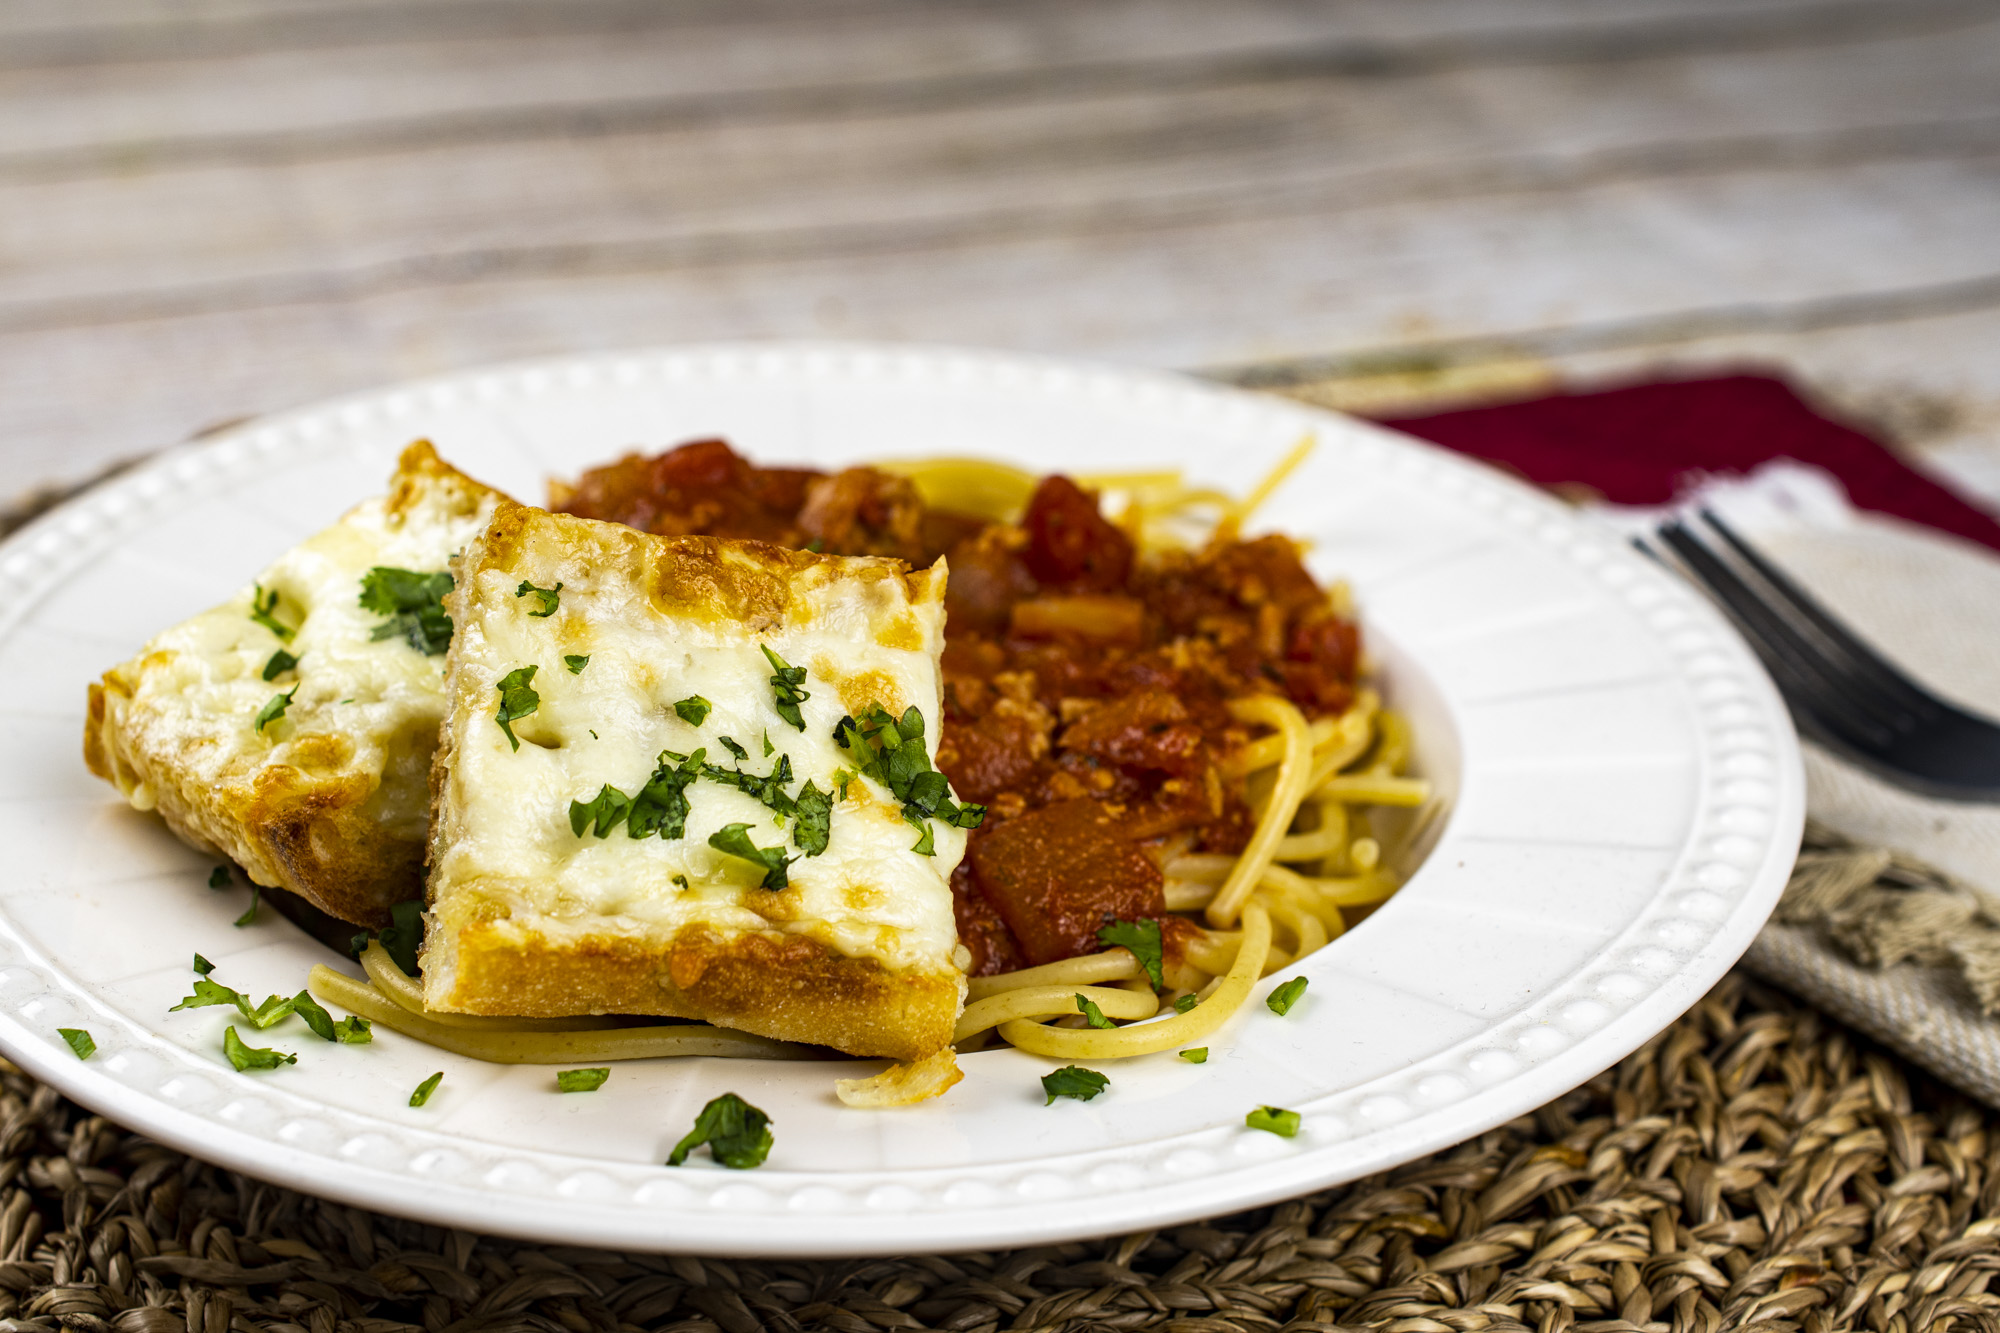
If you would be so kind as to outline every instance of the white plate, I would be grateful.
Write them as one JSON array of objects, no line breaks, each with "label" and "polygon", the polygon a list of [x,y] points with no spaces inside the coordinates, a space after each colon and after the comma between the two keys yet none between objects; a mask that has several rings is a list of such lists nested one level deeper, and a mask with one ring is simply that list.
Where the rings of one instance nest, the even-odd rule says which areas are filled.
[{"label": "white plate", "polygon": [[[201,1157],[292,1187],[442,1224],[582,1244],[736,1254],[860,1254],[1009,1246],[1168,1224],[1276,1200],[1399,1164],[1525,1113],[1607,1067],[1688,1008],[1745,949],[1784,884],[1801,827],[1803,783],[1789,719],[1756,663],[1701,599],[1557,504],[1480,466],[1342,416],[1168,376],[949,349],[780,344],[663,350],[498,368],[340,400],[182,447],[71,502],[0,547],[0,847],[0,1045],[22,1066],[95,1110]],[[1261,518],[1312,543],[1316,572],[1351,577],[1395,697],[1415,714],[1426,768],[1454,798],[1441,838],[1418,875],[1372,920],[1302,963],[1310,994],[1283,1020],[1256,1001],[1215,1037],[1203,1067],[1165,1055],[1112,1064],[1107,1095],[1045,1107],[1037,1079],[1051,1063],[1007,1049],[965,1058],[966,1080],[944,1100],[893,1113],[843,1109],[831,1093],[840,1065],[705,1061],[618,1066],[601,1092],[558,1096],[549,1069],[480,1065],[381,1031],[371,1047],[329,1047],[290,1025],[273,1032],[300,1063],[269,1074],[237,1074],[220,1056],[220,1010],[172,1013],[197,949],[244,991],[293,993],[324,951],[268,909],[251,928],[232,928],[245,894],[207,889],[209,865],[86,773],[78,755],[85,684],[161,628],[219,601],[267,561],[381,486],[401,445],[426,434],[457,464],[521,497],[626,449],[721,433],[757,459],[829,465],[880,457],[970,453],[1069,471],[1183,465],[1199,479],[1242,491],[1306,430],[1320,447]],[[773,1114],[777,1148],[759,1171],[659,1165],[707,1098],[732,1089]],[[1292,1141],[1244,1127],[1244,1113],[1264,1103],[1297,1109],[1304,1127]],[[425,1109],[405,1106],[410,1088],[439,1067],[446,1080]],[[56,1028],[89,1028],[99,1054],[79,1063]]]}]

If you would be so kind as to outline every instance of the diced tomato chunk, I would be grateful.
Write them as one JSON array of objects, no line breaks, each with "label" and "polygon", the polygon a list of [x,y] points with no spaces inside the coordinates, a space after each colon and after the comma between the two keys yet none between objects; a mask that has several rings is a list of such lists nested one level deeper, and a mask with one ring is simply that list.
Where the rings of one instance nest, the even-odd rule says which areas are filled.
[{"label": "diced tomato chunk", "polygon": [[1017,969],[1023,966],[1020,953],[999,914],[980,892],[974,880],[971,863],[964,860],[954,871],[951,881],[958,938],[971,955],[966,974],[973,976],[987,976]]},{"label": "diced tomato chunk", "polygon": [[1184,775],[1199,773],[1207,766],[1202,730],[1190,723],[1188,711],[1173,694],[1160,690],[1146,690],[1121,697],[1089,711],[1063,731],[1059,743],[1062,749],[1087,754],[1103,762]]},{"label": "diced tomato chunk", "polygon": [[1096,932],[1110,920],[1164,916],[1161,872],[1146,852],[1126,839],[1118,823],[1101,802],[1085,797],[1050,804],[1008,821],[974,840],[970,855],[977,884],[1020,945],[1026,964],[1039,965],[1099,950]]},{"label": "diced tomato chunk", "polygon": [[1099,591],[1123,590],[1135,556],[1128,536],[1101,515],[1095,499],[1060,474],[1043,478],[1030,499],[1021,524],[1030,537],[1024,558],[1028,568],[1043,584],[1069,586]]}]

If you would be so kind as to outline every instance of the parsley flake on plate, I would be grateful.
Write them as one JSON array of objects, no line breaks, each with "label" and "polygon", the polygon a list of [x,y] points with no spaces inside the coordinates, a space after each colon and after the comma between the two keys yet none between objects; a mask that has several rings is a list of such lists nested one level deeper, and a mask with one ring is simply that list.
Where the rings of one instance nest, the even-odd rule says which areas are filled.
[{"label": "parsley flake on plate", "polygon": [[694,695],[677,702],[674,706],[674,712],[684,721],[693,726],[701,726],[714,707],[705,697]]},{"label": "parsley flake on plate", "polygon": [[299,658],[282,648],[275,651],[262,670],[261,676],[264,681],[269,682],[275,680],[277,676],[294,669],[298,664]]},{"label": "parsley flake on plate", "polygon": [[58,1033],[75,1054],[79,1060],[87,1060],[94,1054],[97,1048],[93,1038],[87,1030],[72,1028],[57,1028]]},{"label": "parsley flake on plate", "polygon": [[213,972],[215,965],[197,952],[193,955],[192,970],[199,976],[206,976]]},{"label": "parsley flake on plate", "polygon": [[1246,1114],[1246,1125],[1250,1128],[1262,1130],[1287,1138],[1295,1137],[1300,1127],[1301,1118],[1298,1112],[1264,1105]]},{"label": "parsley flake on plate", "polygon": [[1041,1082],[1046,1095],[1045,1105],[1052,1104],[1057,1097],[1066,1097],[1084,1101],[1093,1099],[1108,1088],[1108,1077],[1099,1072],[1072,1065],[1056,1070],[1042,1077]]},{"label": "parsley flake on plate", "polygon": [[1115,1023],[1104,1015],[1097,1004],[1079,992],[1074,996],[1078,1012],[1083,1015],[1090,1028],[1103,1029],[1115,1029]]},{"label": "parsley flake on plate", "polygon": [[707,1103],[697,1117],[693,1129],[678,1142],[667,1159],[666,1166],[680,1167],[695,1148],[707,1143],[714,1161],[730,1169],[749,1169],[759,1166],[766,1160],[774,1141],[768,1116],[733,1093],[726,1092]]},{"label": "parsley flake on plate", "polygon": [[291,690],[274,695],[257,714],[254,722],[253,731],[261,733],[267,725],[282,719],[285,715],[299,686],[295,685]]},{"label": "parsley flake on plate", "polygon": [[251,901],[249,907],[234,921],[234,925],[239,928],[252,924],[256,920],[261,898],[261,887],[253,882],[251,886]]},{"label": "parsley flake on plate", "polygon": [[448,571],[421,573],[404,569],[376,566],[363,576],[358,603],[362,608],[389,618],[373,629],[371,642],[402,637],[416,650],[432,657],[448,650],[454,627],[443,607],[443,597],[453,590],[454,580]]},{"label": "parsley flake on plate", "polygon": [[1127,948],[1143,968],[1148,979],[1156,990],[1164,986],[1162,932],[1158,920],[1144,918],[1136,920],[1116,920],[1096,931],[1098,940],[1105,945]]},{"label": "parsley flake on plate", "polygon": [[1208,1058],[1209,1048],[1205,1047],[1185,1049],[1178,1053],[1181,1059],[1193,1064],[1205,1064]]},{"label": "parsley flake on plate", "polygon": [[579,675],[590,662],[590,655],[564,655],[563,660],[568,671],[573,675]]},{"label": "parsley flake on plate", "polygon": [[507,736],[513,750],[518,752],[519,744],[511,725],[514,721],[535,713],[539,706],[539,695],[530,685],[538,669],[538,665],[529,665],[507,673],[495,686],[501,697],[495,720]]},{"label": "parsley flake on plate", "polygon": [[444,1076],[444,1071],[439,1071],[424,1079],[410,1095],[408,1104],[413,1107],[423,1107],[441,1083]]},{"label": "parsley flake on plate", "polygon": [[224,1053],[234,1068],[240,1072],[252,1070],[271,1070],[286,1064],[296,1064],[296,1055],[267,1048],[250,1047],[243,1042],[233,1025],[225,1029],[223,1044]]},{"label": "parsley flake on plate", "polygon": [[763,654],[775,672],[769,679],[774,695],[774,707],[781,718],[798,730],[804,731],[805,725],[800,706],[812,696],[801,688],[807,676],[807,668],[790,666],[767,645],[760,645]]},{"label": "parsley flake on plate", "polygon": [[1298,976],[1284,983],[1273,991],[1267,999],[1267,1007],[1273,1012],[1281,1016],[1286,1015],[1308,988],[1308,977]]},{"label": "parsley flake on plate", "polygon": [[230,866],[224,865],[217,865],[211,872],[208,882],[208,887],[213,890],[218,890],[230,887],[233,882]]},{"label": "parsley flake on plate", "polygon": [[759,886],[771,890],[785,890],[789,885],[788,868],[794,858],[786,857],[781,849],[758,848],[747,835],[750,825],[746,823],[732,823],[708,837],[708,845],[717,850],[762,866],[765,872]]},{"label": "parsley flake on plate", "polygon": [[267,591],[258,584],[253,584],[253,600],[249,618],[273,632],[281,641],[289,642],[294,636],[295,629],[278,620],[275,615],[280,595],[275,589]]},{"label": "parsley flake on plate", "polygon": [[562,1093],[585,1092],[595,1091],[608,1080],[610,1070],[607,1066],[558,1071],[557,1076],[558,1091]]}]

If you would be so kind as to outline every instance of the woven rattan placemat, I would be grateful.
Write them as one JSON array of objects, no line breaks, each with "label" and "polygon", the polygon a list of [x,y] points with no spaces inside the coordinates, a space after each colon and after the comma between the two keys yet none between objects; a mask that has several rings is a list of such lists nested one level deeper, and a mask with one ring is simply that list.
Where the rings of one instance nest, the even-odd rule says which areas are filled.
[{"label": "woven rattan placemat", "polygon": [[1356,1327],[1411,1333],[1430,1330],[2000,1329],[2000,1297],[1985,1290],[2000,1263],[2000,1125],[1994,1116],[1784,996],[1733,974],[1676,1024],[1617,1067],[1543,1109],[1452,1150],[1343,1188],[1199,1225],[1013,1252],[845,1261],[747,1261],[621,1254],[496,1240],[366,1213],[209,1167],[90,1115],[8,1066],[0,1070],[0,1252],[0,1329],[137,1333],[400,1333],[835,1330],[1176,1330]]}]

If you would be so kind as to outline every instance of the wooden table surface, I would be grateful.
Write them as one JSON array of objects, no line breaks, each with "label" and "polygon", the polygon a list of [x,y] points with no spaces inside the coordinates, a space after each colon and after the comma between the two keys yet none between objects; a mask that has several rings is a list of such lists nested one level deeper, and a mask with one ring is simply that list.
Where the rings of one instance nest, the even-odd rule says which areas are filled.
[{"label": "wooden table surface", "polygon": [[678,0],[0,0],[0,439],[17,485],[72,478],[223,422],[385,382],[500,359],[677,340],[848,335],[986,344],[1220,373],[1342,377],[1321,395],[1341,403],[1454,384],[1776,360],[2000,504],[2000,4],[1987,0],[1027,0]]}]

